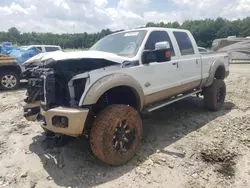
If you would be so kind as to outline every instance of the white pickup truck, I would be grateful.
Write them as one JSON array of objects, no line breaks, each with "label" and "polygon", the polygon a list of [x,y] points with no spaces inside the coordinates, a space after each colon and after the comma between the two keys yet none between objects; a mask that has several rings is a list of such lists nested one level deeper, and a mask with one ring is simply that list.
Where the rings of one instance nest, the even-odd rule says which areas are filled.
[{"label": "white pickup truck", "polygon": [[90,137],[90,142],[93,153],[101,160],[111,165],[120,165],[131,159],[138,148],[142,134],[142,122],[139,113],[143,111],[151,112],[172,103],[194,94],[204,96],[204,107],[214,111],[220,110],[223,105],[226,94],[226,86],[223,80],[229,75],[228,55],[224,53],[208,53],[201,55],[198,50],[197,45],[191,33],[187,30],[158,28],[141,28],[112,34],[101,39],[89,51],[75,52],[54,52],[31,58],[24,64],[27,68],[26,74],[29,74],[29,87],[27,91],[26,105],[24,107],[24,116],[29,120],[37,120],[48,135],[59,134],[74,136],[86,135]]}]

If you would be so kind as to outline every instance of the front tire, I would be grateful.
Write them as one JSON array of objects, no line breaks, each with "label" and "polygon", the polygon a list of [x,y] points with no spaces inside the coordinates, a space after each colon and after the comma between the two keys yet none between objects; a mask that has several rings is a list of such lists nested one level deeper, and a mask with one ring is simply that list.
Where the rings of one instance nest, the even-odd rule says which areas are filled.
[{"label": "front tire", "polygon": [[224,104],[225,99],[226,95],[226,86],[224,81],[219,79],[215,79],[210,87],[206,88],[204,94],[204,103],[205,107],[213,111],[218,111],[221,109]]},{"label": "front tire", "polygon": [[90,138],[90,145],[93,152],[95,156],[104,162],[111,165],[121,165],[132,159],[138,148],[142,135],[142,122],[139,113],[133,108],[129,106],[123,105],[112,105],[109,106],[99,113],[94,121],[91,129]]},{"label": "front tire", "polygon": [[20,78],[15,72],[9,71],[7,72],[1,72],[0,75],[0,87],[5,90],[13,90],[19,87],[20,83]]}]

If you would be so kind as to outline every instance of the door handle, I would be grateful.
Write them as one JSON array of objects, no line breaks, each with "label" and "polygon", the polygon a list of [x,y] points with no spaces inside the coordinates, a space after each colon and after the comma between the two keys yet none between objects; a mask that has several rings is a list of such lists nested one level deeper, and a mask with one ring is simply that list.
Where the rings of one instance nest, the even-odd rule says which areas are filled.
[{"label": "door handle", "polygon": [[176,62],[172,63],[172,65],[176,65],[178,69],[179,67],[179,62]]}]

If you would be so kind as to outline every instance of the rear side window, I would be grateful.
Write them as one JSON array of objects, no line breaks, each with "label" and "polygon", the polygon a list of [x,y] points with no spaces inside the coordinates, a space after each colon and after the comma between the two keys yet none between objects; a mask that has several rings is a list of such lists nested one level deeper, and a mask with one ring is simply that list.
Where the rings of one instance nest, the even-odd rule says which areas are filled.
[{"label": "rear side window", "polygon": [[45,47],[46,52],[51,52],[59,50],[59,48],[57,47]]},{"label": "rear side window", "polygon": [[170,45],[170,48],[171,56],[175,56],[175,54],[172,43],[168,34],[166,31],[153,31],[150,35],[145,45],[145,49],[148,50],[153,50],[155,49],[155,45],[157,42],[161,42],[168,41]]},{"label": "rear side window", "polygon": [[190,55],[194,54],[194,49],[192,45],[192,43],[189,37],[186,32],[173,32],[178,44],[181,54],[182,55]]}]

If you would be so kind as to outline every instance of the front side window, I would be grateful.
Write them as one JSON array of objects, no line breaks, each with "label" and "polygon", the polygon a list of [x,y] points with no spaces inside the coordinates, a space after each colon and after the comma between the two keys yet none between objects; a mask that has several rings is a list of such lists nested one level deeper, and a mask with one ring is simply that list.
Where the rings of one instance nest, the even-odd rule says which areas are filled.
[{"label": "front side window", "polygon": [[171,56],[175,56],[175,51],[174,51],[172,43],[168,34],[166,31],[153,31],[150,35],[145,45],[145,49],[148,50],[154,50],[155,48],[155,44],[158,42],[162,42],[166,41],[169,42],[170,46],[170,48]]},{"label": "front side window", "polygon": [[132,57],[136,55],[147,32],[146,30],[138,30],[136,31],[132,31],[119,33],[107,36],[100,40],[89,49],[89,50],[94,51],[101,51],[106,52],[113,53],[117,55],[129,57]]},{"label": "front side window", "polygon": [[173,32],[179,47],[181,54],[181,55],[185,56],[183,55],[190,55],[195,54],[194,49],[192,45],[192,43],[189,37],[186,32]]}]

